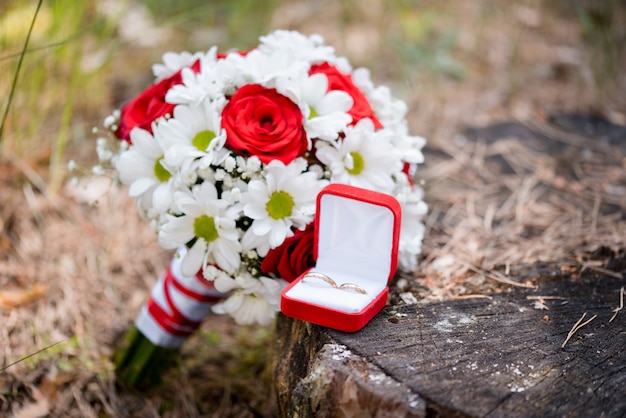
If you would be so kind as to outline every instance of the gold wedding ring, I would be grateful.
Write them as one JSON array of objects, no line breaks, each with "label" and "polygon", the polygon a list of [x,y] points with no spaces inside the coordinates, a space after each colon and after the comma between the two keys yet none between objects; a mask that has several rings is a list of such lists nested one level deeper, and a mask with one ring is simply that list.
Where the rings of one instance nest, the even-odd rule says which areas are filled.
[{"label": "gold wedding ring", "polygon": [[321,273],[315,272],[308,272],[310,273],[306,273],[303,277],[303,280],[307,278],[313,278],[321,280],[325,282],[334,288],[339,288],[339,287],[333,279],[326,275]]},{"label": "gold wedding ring", "polygon": [[339,289],[353,291],[362,294],[367,294],[366,290],[359,286],[351,283],[344,283],[339,286]]},{"label": "gold wedding ring", "polygon": [[342,290],[352,291],[361,294],[367,294],[366,290],[359,286],[355,284],[349,283],[344,283],[339,285],[330,277],[322,273],[316,272],[309,272],[304,275],[302,279],[304,282],[304,279],[311,278],[322,280],[333,288],[337,289]]}]

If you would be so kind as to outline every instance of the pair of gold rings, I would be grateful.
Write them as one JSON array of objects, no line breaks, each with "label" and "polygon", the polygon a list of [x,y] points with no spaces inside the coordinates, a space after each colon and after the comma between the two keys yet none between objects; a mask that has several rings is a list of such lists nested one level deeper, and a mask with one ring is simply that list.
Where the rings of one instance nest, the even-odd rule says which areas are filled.
[{"label": "pair of gold rings", "polygon": [[349,283],[343,283],[339,285],[330,277],[324,274],[317,272],[309,272],[304,275],[302,280],[309,278],[321,280],[327,283],[333,288],[341,290],[345,290],[355,292],[361,294],[367,294],[366,290],[359,286],[355,284]]}]

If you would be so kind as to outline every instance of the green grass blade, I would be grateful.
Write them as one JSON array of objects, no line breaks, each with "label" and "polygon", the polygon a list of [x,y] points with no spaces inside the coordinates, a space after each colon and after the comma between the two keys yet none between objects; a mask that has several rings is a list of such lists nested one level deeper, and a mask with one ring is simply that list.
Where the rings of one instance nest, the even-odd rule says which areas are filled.
[{"label": "green grass blade", "polygon": [[20,71],[28,46],[37,16],[43,2],[43,0],[39,0],[28,31],[25,42],[20,55],[17,66],[12,83],[7,103],[2,120],[0,124],[0,144],[2,142],[5,123],[10,109],[11,104],[15,91]]},{"label": "green grass blade", "polygon": [[64,341],[59,341],[51,345],[47,346],[16,361],[0,368],[0,372],[4,371],[10,367],[23,361],[36,355],[53,347],[63,342]]}]

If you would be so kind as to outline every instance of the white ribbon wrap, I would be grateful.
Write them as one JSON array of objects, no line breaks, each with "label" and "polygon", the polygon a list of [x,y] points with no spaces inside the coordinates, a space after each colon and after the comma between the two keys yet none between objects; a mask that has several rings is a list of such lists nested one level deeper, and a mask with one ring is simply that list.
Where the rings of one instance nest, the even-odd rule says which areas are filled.
[{"label": "white ribbon wrap", "polygon": [[136,327],[156,346],[174,348],[180,347],[197,328],[210,311],[213,305],[223,299],[226,295],[215,290],[212,283],[208,282],[198,275],[189,277],[183,275],[181,269],[182,259],[186,252],[186,248],[181,248],[173,258],[169,268],[159,279],[152,289],[150,297],[141,310],[135,322]]}]

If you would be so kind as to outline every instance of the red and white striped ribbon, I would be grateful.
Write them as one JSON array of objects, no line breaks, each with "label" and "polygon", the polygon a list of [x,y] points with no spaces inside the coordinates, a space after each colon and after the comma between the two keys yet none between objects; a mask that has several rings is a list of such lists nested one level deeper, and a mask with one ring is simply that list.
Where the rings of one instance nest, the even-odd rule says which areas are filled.
[{"label": "red and white striped ribbon", "polygon": [[152,289],[149,299],[144,305],[136,320],[136,326],[155,346],[168,347],[180,347],[193,332],[198,328],[202,321],[210,311],[212,306],[226,296],[222,293],[218,292],[211,283],[206,281],[200,271],[196,276],[188,277],[183,275],[181,269],[182,259],[186,252],[186,248],[181,248],[173,258],[169,267]]}]

